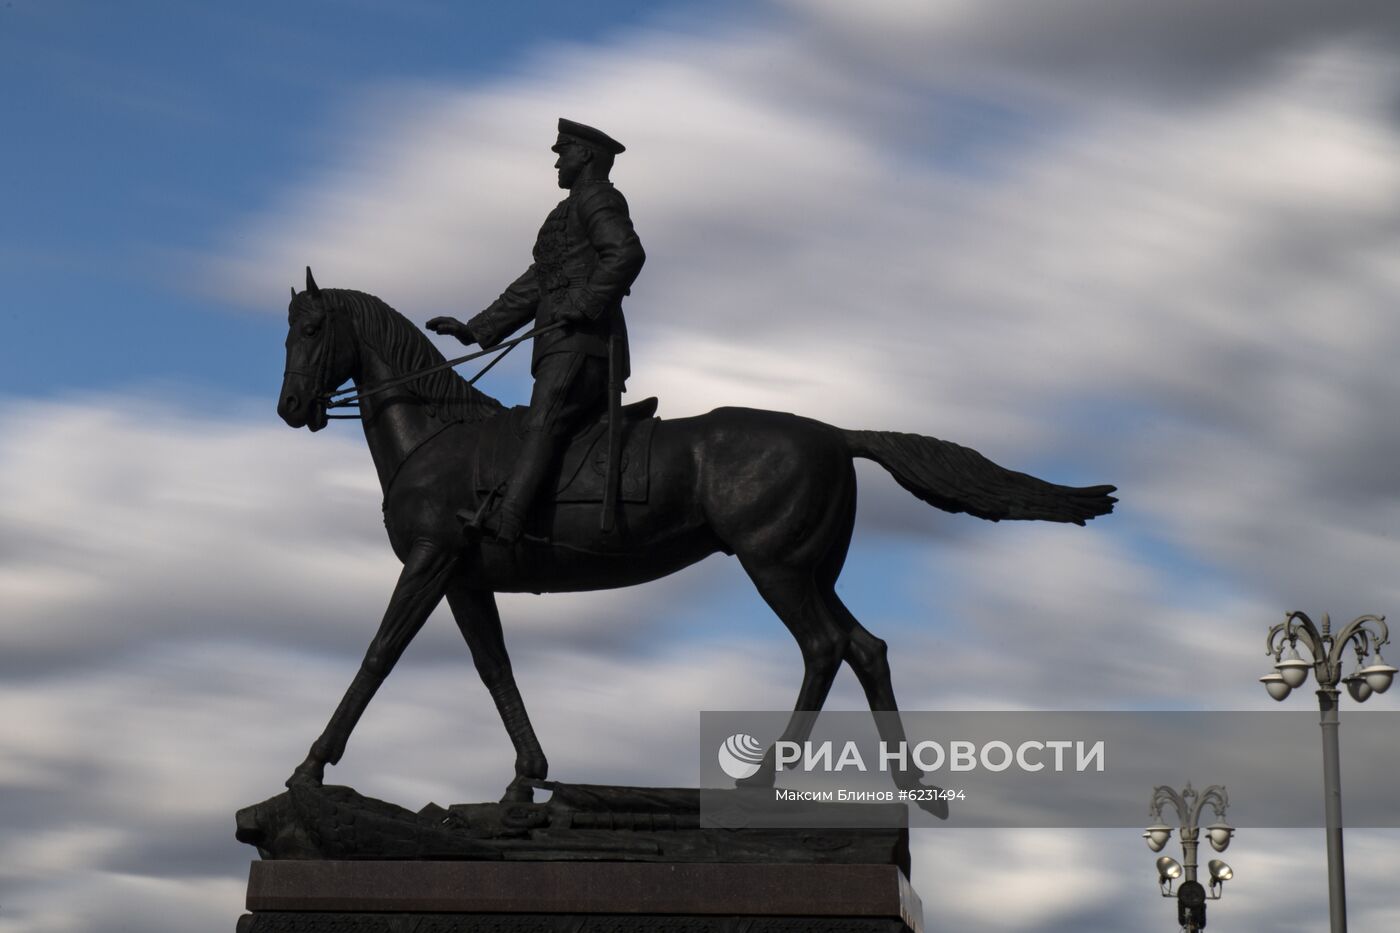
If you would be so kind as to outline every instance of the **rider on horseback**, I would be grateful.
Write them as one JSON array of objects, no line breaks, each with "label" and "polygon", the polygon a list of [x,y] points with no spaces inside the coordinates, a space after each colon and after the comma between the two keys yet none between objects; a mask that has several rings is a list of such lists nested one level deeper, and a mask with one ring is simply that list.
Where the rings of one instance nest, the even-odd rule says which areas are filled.
[{"label": "rider on horseback", "polygon": [[[561,118],[553,151],[557,153],[558,184],[570,194],[550,212],[538,234],[533,253],[534,263],[486,309],[465,323],[450,317],[435,317],[425,324],[429,330],[490,349],[527,322],[539,327],[566,321],[569,326],[541,334],[535,339],[532,364],[533,390],[524,425],[524,443],[511,481],[496,511],[485,517],[485,528],[506,545],[518,541],[534,500],[551,467],[571,437],[609,403],[609,384],[619,391],[631,370],[621,301],[642,268],[645,255],[631,223],[626,200],[607,178],[615,157],[625,147],[598,129]],[[469,523],[478,520],[473,513],[462,513]]]}]

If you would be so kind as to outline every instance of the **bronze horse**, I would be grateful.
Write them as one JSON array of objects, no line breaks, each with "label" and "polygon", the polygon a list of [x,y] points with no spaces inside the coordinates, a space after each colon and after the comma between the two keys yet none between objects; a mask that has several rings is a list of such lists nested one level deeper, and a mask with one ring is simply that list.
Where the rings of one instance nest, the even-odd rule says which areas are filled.
[{"label": "bronze horse", "polygon": [[[1114,486],[1065,487],[1001,468],[971,449],[933,438],[891,432],[849,431],[787,413],[734,408],[657,423],[652,440],[648,500],[619,505],[616,531],[601,531],[597,503],[542,503],[536,520],[544,530],[511,546],[464,534],[455,513],[480,504],[470,476],[481,425],[505,409],[446,368],[361,401],[360,417],[382,488],[386,532],[404,567],[364,660],[322,734],[287,783],[321,783],[326,765],[340,761],[353,727],[408,644],[445,596],[516,750],[515,773],[503,799],[530,800],[533,783],[547,778],[547,762],[514,680],[494,596],[496,592],[569,592],[630,586],[663,577],[718,551],[734,555],[801,649],[805,672],[784,740],[804,741],[843,661],[855,671],[872,711],[897,711],[885,643],[865,629],[842,603],[834,589],[851,539],[856,507],[856,456],[879,462],[906,490],[937,508],[990,520],[1021,519],[1082,523],[1112,510]],[[290,427],[320,430],[327,422],[326,399],[349,379],[358,387],[384,383],[443,363],[443,356],[413,324],[379,299],[357,291],[317,288],[308,271],[308,287],[290,300],[286,369],[277,412]],[[886,742],[904,739],[896,717],[878,717]],[[919,774],[897,776],[897,781],[916,785]],[[771,767],[757,778],[772,781]]]}]

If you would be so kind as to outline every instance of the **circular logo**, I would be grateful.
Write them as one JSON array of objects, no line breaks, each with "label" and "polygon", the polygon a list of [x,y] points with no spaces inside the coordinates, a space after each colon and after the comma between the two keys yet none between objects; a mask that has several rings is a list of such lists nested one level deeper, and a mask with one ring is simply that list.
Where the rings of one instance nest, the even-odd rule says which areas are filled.
[{"label": "circular logo", "polygon": [[738,780],[750,777],[758,771],[764,756],[764,748],[760,742],[752,736],[744,733],[736,733],[725,740],[720,747],[718,753],[718,762],[725,774],[734,779]]}]

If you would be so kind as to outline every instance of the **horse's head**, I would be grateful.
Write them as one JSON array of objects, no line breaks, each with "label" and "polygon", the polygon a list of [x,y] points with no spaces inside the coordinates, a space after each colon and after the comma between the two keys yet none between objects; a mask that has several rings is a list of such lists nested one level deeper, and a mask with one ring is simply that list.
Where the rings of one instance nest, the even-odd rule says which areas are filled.
[{"label": "horse's head", "polygon": [[309,427],[314,433],[327,425],[326,397],[352,376],[355,364],[355,346],[350,334],[351,324],[348,313],[339,307],[334,298],[335,290],[324,292],[318,288],[308,266],[306,290],[297,294],[293,288],[288,314],[289,330],[286,340],[286,365],[277,412],[292,428]]}]

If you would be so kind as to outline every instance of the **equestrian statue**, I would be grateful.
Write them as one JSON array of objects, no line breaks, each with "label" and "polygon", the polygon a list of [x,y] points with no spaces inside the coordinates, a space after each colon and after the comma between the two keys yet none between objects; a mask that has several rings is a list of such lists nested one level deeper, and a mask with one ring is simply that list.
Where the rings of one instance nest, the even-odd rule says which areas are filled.
[{"label": "equestrian statue", "polygon": [[[873,713],[897,711],[885,642],[864,628],[837,596],[836,585],[851,540],[856,508],[855,458],[874,460],[911,494],[941,510],[997,521],[1009,519],[1083,523],[1112,511],[1114,486],[1067,487],[1002,468],[975,451],[943,439],[889,431],[846,430],[789,413],[727,407],[689,418],[657,420],[654,399],[622,407],[619,396],[630,366],[621,303],[645,260],[624,199],[607,178],[622,145],[595,128],[560,119],[556,168],[568,195],[548,216],[535,243],[533,263],[491,306],[468,321],[434,317],[427,328],[491,350],[533,339],[533,389],[529,406],[509,410],[458,375],[423,333],[380,299],[359,291],[318,287],[308,268],[305,290],[292,293],[279,414],[290,427],[320,431],[351,390],[383,492],[383,515],[390,543],[403,568],[380,625],[345,695],[287,785],[321,785],[326,765],[340,762],[352,731],[378,688],[434,609],[445,598],[515,748],[515,770],[502,800],[527,802],[547,774],[547,761],[513,676],[494,595],[499,592],[575,592],[631,586],[664,577],[717,552],[734,556],[801,649],[804,675],[783,740],[807,739],[842,662],[853,668]],[[904,741],[897,716],[876,716],[884,741]],[[767,764],[750,782],[773,781],[771,749]],[[916,786],[922,774],[896,774],[900,786]],[[535,326],[521,337],[505,339],[527,323]]]}]

